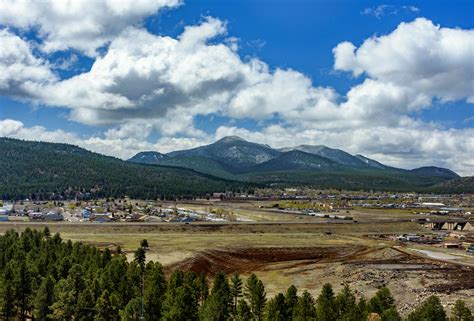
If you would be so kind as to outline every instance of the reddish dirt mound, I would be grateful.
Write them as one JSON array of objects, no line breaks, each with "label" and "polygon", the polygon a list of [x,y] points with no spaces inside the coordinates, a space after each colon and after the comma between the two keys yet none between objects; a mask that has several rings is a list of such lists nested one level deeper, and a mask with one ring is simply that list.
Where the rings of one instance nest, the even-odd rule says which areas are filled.
[{"label": "reddish dirt mound", "polygon": [[242,273],[258,270],[271,263],[295,261],[304,261],[307,263],[312,263],[337,262],[349,260],[365,253],[369,249],[364,246],[341,246],[337,247],[293,247],[289,248],[275,247],[251,248],[221,249],[208,250],[200,252],[194,256],[172,265],[168,267],[168,272],[177,268],[206,274],[211,276],[220,271],[227,273],[238,271]]}]

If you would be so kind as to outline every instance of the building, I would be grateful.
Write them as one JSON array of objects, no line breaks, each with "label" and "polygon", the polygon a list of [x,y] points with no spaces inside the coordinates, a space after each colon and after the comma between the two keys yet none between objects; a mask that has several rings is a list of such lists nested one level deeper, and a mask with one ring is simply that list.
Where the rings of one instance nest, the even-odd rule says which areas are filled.
[{"label": "building", "polygon": [[101,223],[110,222],[115,221],[115,218],[109,213],[96,213],[90,217],[90,220],[94,222]]},{"label": "building", "polygon": [[39,212],[30,212],[28,215],[31,220],[43,220],[44,218],[44,217],[43,213]]},{"label": "building", "polygon": [[63,215],[59,214],[60,213],[49,212],[45,215],[44,216],[44,220],[49,221],[63,221],[64,219]]},{"label": "building", "polygon": [[81,215],[83,219],[88,219],[86,220],[90,219],[90,218],[92,214],[90,210],[89,209],[85,209],[81,211]]}]

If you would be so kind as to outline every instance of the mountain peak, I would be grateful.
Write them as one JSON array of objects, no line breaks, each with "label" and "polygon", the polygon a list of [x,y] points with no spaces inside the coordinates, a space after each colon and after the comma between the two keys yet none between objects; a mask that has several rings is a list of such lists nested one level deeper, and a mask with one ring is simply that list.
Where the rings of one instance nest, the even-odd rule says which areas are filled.
[{"label": "mountain peak", "polygon": [[145,151],[137,154],[129,159],[128,161],[139,163],[148,164],[156,164],[160,163],[161,160],[168,158],[168,156],[158,152],[154,151]]},{"label": "mountain peak", "polygon": [[218,142],[229,143],[237,141],[241,141],[245,142],[247,141],[238,136],[226,136],[216,141]]},{"label": "mountain peak", "polygon": [[453,178],[459,178],[460,176],[456,173],[449,169],[433,166],[426,166],[417,168],[411,170],[411,172],[421,175],[436,176],[440,177]]}]

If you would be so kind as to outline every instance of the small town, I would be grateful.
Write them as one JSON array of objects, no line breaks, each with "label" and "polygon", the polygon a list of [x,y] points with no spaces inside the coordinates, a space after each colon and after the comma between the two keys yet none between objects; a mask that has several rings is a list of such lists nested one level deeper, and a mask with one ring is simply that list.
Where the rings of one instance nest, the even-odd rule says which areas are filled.
[{"label": "small town", "polygon": [[0,0],[0,321],[474,321],[474,1],[286,0]]}]

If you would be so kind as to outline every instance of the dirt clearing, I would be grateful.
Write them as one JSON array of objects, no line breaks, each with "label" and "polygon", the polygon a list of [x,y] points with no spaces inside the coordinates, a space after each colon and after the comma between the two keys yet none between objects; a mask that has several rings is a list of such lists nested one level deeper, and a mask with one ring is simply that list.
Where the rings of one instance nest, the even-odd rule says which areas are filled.
[{"label": "dirt clearing", "polygon": [[388,286],[397,300],[401,313],[406,313],[430,295],[437,294],[449,311],[456,299],[464,299],[472,309],[474,302],[474,268],[444,262],[400,252],[388,246],[373,247],[354,245],[342,246],[290,247],[229,248],[205,250],[176,263],[166,266],[168,272],[176,268],[184,269],[206,274],[210,277],[219,271],[229,273],[238,272],[244,275],[255,273],[264,281],[269,296],[286,290],[291,284],[295,284],[300,291],[307,290],[316,297],[325,283],[331,283],[338,292],[344,284],[348,284],[358,293],[362,293],[369,298],[382,286]]}]

